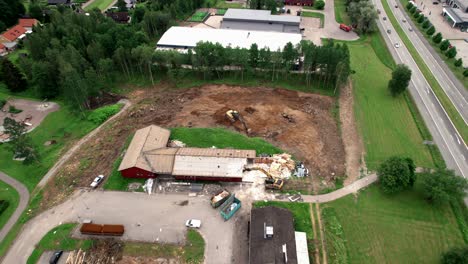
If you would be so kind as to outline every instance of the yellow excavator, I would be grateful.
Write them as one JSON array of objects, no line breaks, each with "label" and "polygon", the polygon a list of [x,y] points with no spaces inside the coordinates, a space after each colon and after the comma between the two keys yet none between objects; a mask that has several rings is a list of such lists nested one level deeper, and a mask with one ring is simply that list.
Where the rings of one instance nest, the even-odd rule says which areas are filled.
[{"label": "yellow excavator", "polygon": [[258,167],[253,167],[249,168],[245,168],[246,171],[256,170],[260,171],[266,175],[267,177],[267,179],[265,179],[265,188],[268,189],[272,189],[281,190],[284,184],[284,181],[281,179],[274,178],[269,172],[262,168]]},{"label": "yellow excavator", "polygon": [[247,126],[245,121],[242,116],[238,111],[234,110],[228,110],[226,113],[226,117],[232,122],[230,123],[235,123],[236,121],[240,121],[242,124],[247,135],[248,133],[249,135],[249,130]]}]

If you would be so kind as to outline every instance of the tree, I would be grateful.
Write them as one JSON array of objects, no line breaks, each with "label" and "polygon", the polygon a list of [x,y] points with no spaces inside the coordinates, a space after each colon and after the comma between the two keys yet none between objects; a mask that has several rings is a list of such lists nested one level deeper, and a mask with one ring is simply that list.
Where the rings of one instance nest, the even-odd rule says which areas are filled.
[{"label": "tree", "polygon": [[460,58],[454,62],[454,64],[456,67],[460,67],[463,63],[462,58]]},{"label": "tree", "polygon": [[421,15],[422,17],[422,14],[417,12],[416,11],[413,15],[413,16],[417,21]]},{"label": "tree", "polygon": [[348,6],[348,13],[350,17],[353,24],[356,24],[356,31],[359,33],[370,33],[375,31],[377,27],[375,22],[378,17],[377,11],[376,11],[374,6],[371,1],[364,0],[357,2],[351,2]]},{"label": "tree", "polygon": [[430,27],[426,32],[428,36],[432,36],[435,32],[435,27],[434,26],[430,26]]},{"label": "tree", "polygon": [[30,138],[26,132],[26,126],[22,123],[17,122],[13,119],[6,117],[3,124],[6,133],[10,136],[9,138],[11,142],[10,148],[13,153],[14,158],[24,158],[24,163],[28,164],[39,159],[39,155]]},{"label": "tree", "polygon": [[40,5],[36,3],[31,3],[29,7],[29,15],[33,18],[40,20],[44,20],[42,19],[44,18],[42,9]]},{"label": "tree", "polygon": [[319,0],[315,2],[314,7],[319,10],[323,10],[325,6],[325,2],[323,0]]},{"label": "tree", "polygon": [[424,15],[421,14],[418,19],[417,22],[420,24],[424,22],[426,20],[427,20]]},{"label": "tree", "polygon": [[429,20],[427,18],[422,25],[423,29],[425,29],[429,28],[431,24]]},{"label": "tree", "polygon": [[447,40],[443,40],[440,45],[440,49],[441,51],[445,51],[449,48],[450,42]]},{"label": "tree", "polygon": [[453,248],[443,254],[441,260],[441,264],[466,264],[468,259],[468,246],[463,246],[465,247],[459,247]]},{"label": "tree", "polygon": [[392,96],[396,96],[400,94],[406,90],[409,84],[409,82],[411,78],[411,71],[407,66],[403,64],[399,64],[392,73],[392,78],[389,82],[388,87]]},{"label": "tree", "polygon": [[456,48],[454,47],[453,47],[449,49],[445,54],[448,58],[454,58],[457,54]]},{"label": "tree", "polygon": [[379,167],[377,171],[378,178],[382,188],[384,192],[389,193],[395,193],[401,191],[405,189],[413,186],[416,180],[415,172],[415,168],[414,164],[412,160],[408,158],[403,158],[394,156],[388,159],[382,163]]},{"label": "tree", "polygon": [[410,10],[409,10],[411,14],[414,14],[415,13],[417,8],[415,8],[417,7],[413,5]]},{"label": "tree", "polygon": [[1,67],[0,76],[3,80],[7,87],[11,92],[19,92],[24,90],[27,88],[27,84],[26,80],[19,70],[9,59],[5,58],[1,60]]},{"label": "tree", "polygon": [[249,52],[250,57],[249,60],[250,66],[255,69],[257,67],[259,58],[259,52],[257,44],[256,45],[255,43],[251,45]]},{"label": "tree", "polygon": [[465,77],[468,77],[468,69],[465,69],[463,73],[464,78]]},{"label": "tree", "polygon": [[120,12],[124,12],[128,11],[128,9],[126,5],[126,2],[123,0],[118,0],[117,3],[118,11]]},{"label": "tree", "polygon": [[413,4],[408,2],[406,6],[407,10],[410,10],[414,5]]},{"label": "tree", "polygon": [[464,196],[466,191],[468,191],[468,182],[465,178],[457,176],[453,171],[444,169],[440,169],[433,173],[427,173],[422,176],[422,180],[423,194],[428,201],[435,204],[442,204],[447,202],[453,199],[460,199]]},{"label": "tree", "polygon": [[132,22],[135,23],[140,23],[142,21],[145,14],[146,9],[142,7],[138,6],[134,9]]},{"label": "tree", "polygon": [[439,31],[437,34],[432,37],[433,42],[437,44],[438,44],[442,41],[442,37],[443,38],[441,33]]},{"label": "tree", "polygon": [[26,125],[22,123],[16,122],[14,119],[7,117],[4,120],[3,126],[6,134],[8,134],[11,141],[15,141],[16,140],[22,135],[26,132]]}]

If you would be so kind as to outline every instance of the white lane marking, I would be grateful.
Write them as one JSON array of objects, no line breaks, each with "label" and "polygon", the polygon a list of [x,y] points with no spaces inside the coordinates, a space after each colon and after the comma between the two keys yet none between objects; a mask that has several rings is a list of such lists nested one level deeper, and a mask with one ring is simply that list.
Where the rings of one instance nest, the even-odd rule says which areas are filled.
[{"label": "white lane marking", "polygon": [[457,134],[455,134],[455,136],[457,140],[458,144],[461,144],[461,142]]}]

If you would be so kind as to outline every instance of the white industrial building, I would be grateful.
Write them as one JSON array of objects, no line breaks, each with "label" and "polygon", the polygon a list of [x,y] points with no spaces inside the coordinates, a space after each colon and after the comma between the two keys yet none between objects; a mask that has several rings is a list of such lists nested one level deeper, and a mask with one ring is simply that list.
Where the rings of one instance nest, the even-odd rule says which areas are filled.
[{"label": "white industrial building", "polygon": [[292,33],[240,30],[203,28],[183,27],[179,27],[175,26],[168,29],[157,43],[157,49],[164,49],[185,50],[193,48],[200,42],[220,43],[223,47],[242,48],[249,49],[253,43],[257,44],[259,49],[268,48],[272,51],[282,50],[287,43],[290,42],[294,45],[299,44],[302,38],[301,34]]}]

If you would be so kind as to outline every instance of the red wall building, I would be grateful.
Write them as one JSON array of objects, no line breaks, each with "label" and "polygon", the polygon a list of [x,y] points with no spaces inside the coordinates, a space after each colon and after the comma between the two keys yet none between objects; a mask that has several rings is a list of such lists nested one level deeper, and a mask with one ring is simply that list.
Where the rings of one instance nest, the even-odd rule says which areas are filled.
[{"label": "red wall building", "polygon": [[156,173],[155,175],[153,172],[142,169],[136,167],[132,167],[132,168],[125,169],[120,171],[120,172],[123,177],[130,178],[151,178],[156,177]]},{"label": "red wall building", "polygon": [[307,6],[311,6],[315,3],[314,2],[313,0],[286,0],[284,1],[285,5],[292,5]]}]

